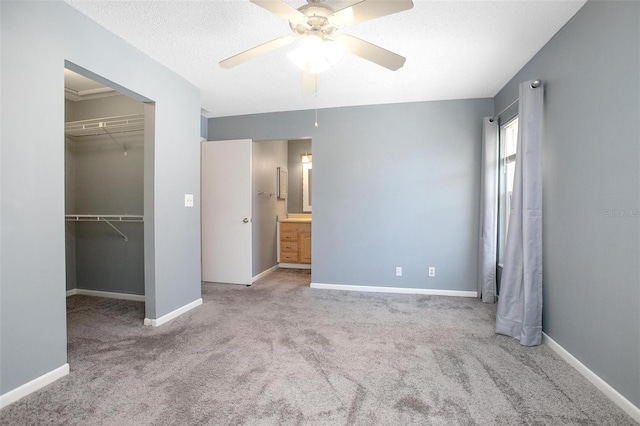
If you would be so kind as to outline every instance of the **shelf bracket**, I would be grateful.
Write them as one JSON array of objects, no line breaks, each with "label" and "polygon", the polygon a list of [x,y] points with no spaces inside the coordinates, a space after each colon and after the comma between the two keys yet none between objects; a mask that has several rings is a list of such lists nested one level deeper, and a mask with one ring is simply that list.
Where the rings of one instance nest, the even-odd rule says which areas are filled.
[{"label": "shelf bracket", "polygon": [[107,219],[101,217],[100,220],[104,221],[107,224],[122,236],[127,243],[128,241],[128,237],[123,233]]},{"label": "shelf bracket", "polygon": [[107,129],[105,123],[100,122],[99,125],[104,131],[112,140],[123,152],[126,157],[127,155],[127,151],[125,147],[118,142],[115,138]]}]

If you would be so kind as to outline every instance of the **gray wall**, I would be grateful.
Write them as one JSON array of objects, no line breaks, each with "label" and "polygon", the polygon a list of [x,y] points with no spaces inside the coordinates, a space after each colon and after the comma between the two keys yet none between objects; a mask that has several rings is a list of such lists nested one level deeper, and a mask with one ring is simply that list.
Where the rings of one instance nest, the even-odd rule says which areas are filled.
[{"label": "gray wall", "polygon": [[302,170],[301,155],[305,153],[312,154],[312,139],[299,139],[297,140],[290,140],[288,144],[288,194],[287,207],[289,213],[303,213],[302,176]]},{"label": "gray wall", "polygon": [[208,136],[208,118],[201,115],[200,120],[200,137],[206,139]]},{"label": "gray wall", "polygon": [[[62,2],[0,2],[1,26],[1,133],[0,162],[2,205],[0,210],[1,248],[0,293],[0,393],[5,393],[66,363],[65,258],[64,113],[64,65],[69,61],[156,103],[156,137],[153,149],[144,151],[152,154],[153,177],[149,191],[145,192],[145,240],[149,232],[153,245],[151,252],[154,278],[154,293],[146,291],[147,318],[157,318],[200,298],[199,199],[190,210],[183,206],[183,193],[199,194],[199,162],[200,102],[198,89]],[[39,113],[34,116],[34,104]]]},{"label": "gray wall", "polygon": [[83,139],[75,144],[76,148],[74,152],[76,174],[74,211],[69,213],[86,214],[143,214],[144,189],[143,184],[143,133],[130,135],[114,135],[118,142],[127,148],[127,156],[110,138],[100,137],[88,137]]},{"label": "gray wall", "polygon": [[65,98],[64,122],[73,121],[75,116],[75,104],[76,102],[66,99]]},{"label": "gray wall", "polygon": [[[480,141],[482,117],[493,114],[493,101],[489,99],[383,105],[318,110],[319,128],[314,127],[314,110],[209,119],[209,140],[249,138],[258,139],[293,139],[308,137],[313,139],[314,187],[313,224],[313,259],[312,282],[324,283],[475,291],[478,239]],[[437,277],[429,279],[427,275],[429,265],[437,267]],[[404,277],[394,277],[395,265],[404,267]]]},{"label": "gray wall", "polygon": [[[127,156],[107,135],[75,138],[69,145],[73,148],[65,151],[65,164],[73,163],[73,173],[66,173],[66,214],[143,214],[144,132],[132,132],[128,134],[115,133],[113,137],[127,149]],[[114,230],[104,223],[96,222],[67,222],[67,243],[73,238],[73,247],[67,246],[67,289],[75,288],[144,295],[144,243],[143,224],[116,222],[115,226],[128,237],[126,241]],[[90,100],[66,103],[66,118],[71,121],[144,113],[144,104],[123,95]]]},{"label": "gray wall", "polygon": [[[64,158],[65,170],[65,214],[72,213],[75,209],[75,166],[76,164],[74,150],[74,142],[65,136],[65,154]],[[65,244],[66,264],[65,268],[66,276],[66,291],[77,288],[76,277],[76,224],[72,222],[65,222]],[[70,107],[71,101],[66,101],[65,106],[65,116]]]},{"label": "gray wall", "polygon": [[129,294],[144,295],[144,243],[143,224],[137,223],[113,222],[116,227],[127,236],[128,242],[104,223],[92,222],[79,222],[75,224],[76,244],[76,288]]},{"label": "gray wall", "polygon": [[[252,150],[252,191],[253,195],[252,204],[252,275],[254,276],[276,265],[277,261],[276,245],[277,241],[277,216],[286,214],[285,200],[277,200],[277,167],[286,167],[287,159],[287,140],[277,141],[258,141],[253,143]],[[259,191],[275,195],[258,195]]]},{"label": "gray wall", "polygon": [[[539,78],[546,83],[544,157],[544,229],[544,298],[543,327],[545,332],[634,404],[640,407],[640,218],[637,213],[640,203],[640,2],[588,2],[574,17],[495,97],[495,107],[498,112],[518,96],[518,82]],[[619,217],[611,213],[632,210],[632,215]]]},{"label": "gray wall", "polygon": [[102,117],[111,117],[134,114],[140,114],[144,113],[144,105],[139,101],[131,98],[125,95],[112,96],[86,100],[76,102],[65,99],[65,121],[75,121],[84,120]]}]

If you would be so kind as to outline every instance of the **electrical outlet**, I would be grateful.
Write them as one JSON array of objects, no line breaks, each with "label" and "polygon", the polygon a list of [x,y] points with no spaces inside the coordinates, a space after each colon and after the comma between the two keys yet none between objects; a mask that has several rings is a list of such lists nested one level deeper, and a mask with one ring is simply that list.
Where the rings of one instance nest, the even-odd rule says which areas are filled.
[{"label": "electrical outlet", "polygon": [[436,272],[435,267],[429,267],[428,272],[429,277],[435,277]]},{"label": "electrical outlet", "polygon": [[402,267],[398,267],[400,266],[396,267],[396,275],[397,277],[401,277],[402,275]]},{"label": "electrical outlet", "polygon": [[184,201],[185,207],[193,207],[194,205],[194,198],[193,194],[184,194]]}]

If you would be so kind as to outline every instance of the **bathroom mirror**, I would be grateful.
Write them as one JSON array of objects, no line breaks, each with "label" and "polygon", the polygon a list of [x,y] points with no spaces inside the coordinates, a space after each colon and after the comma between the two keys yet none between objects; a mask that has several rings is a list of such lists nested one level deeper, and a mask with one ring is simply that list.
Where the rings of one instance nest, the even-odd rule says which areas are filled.
[{"label": "bathroom mirror", "polygon": [[308,163],[303,163],[302,173],[303,185],[302,192],[303,190],[303,212],[307,212],[311,213],[312,211],[311,187],[312,183],[312,163],[310,162]]},{"label": "bathroom mirror", "polygon": [[287,170],[281,167],[277,167],[277,195],[278,199],[286,200],[288,196],[288,174]]},{"label": "bathroom mirror", "polygon": [[[302,165],[310,163],[302,163],[302,155],[312,153],[312,141],[309,137],[304,139],[294,139],[288,140],[288,150],[287,154],[288,158],[287,166],[288,172],[288,184],[287,211],[290,213],[311,213],[312,197],[312,188],[311,169],[305,169]],[[305,181],[307,182],[305,190]]]}]

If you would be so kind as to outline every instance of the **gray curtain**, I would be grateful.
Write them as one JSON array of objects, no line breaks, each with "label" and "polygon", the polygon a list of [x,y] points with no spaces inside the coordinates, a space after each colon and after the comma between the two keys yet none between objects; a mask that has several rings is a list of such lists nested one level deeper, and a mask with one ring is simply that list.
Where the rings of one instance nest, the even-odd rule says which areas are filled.
[{"label": "gray curtain", "polygon": [[480,219],[479,252],[477,293],[479,298],[486,303],[495,303],[496,295],[497,232],[497,218],[498,184],[497,180],[499,156],[498,151],[498,121],[486,116],[483,120],[481,179],[480,205]]},{"label": "gray curtain", "polygon": [[540,345],[542,332],[542,150],[543,124],[543,103],[544,85],[532,89],[531,82],[525,82],[519,86],[519,124],[512,206],[510,214],[504,257],[504,266],[497,309],[496,332],[517,338],[523,346]]}]

